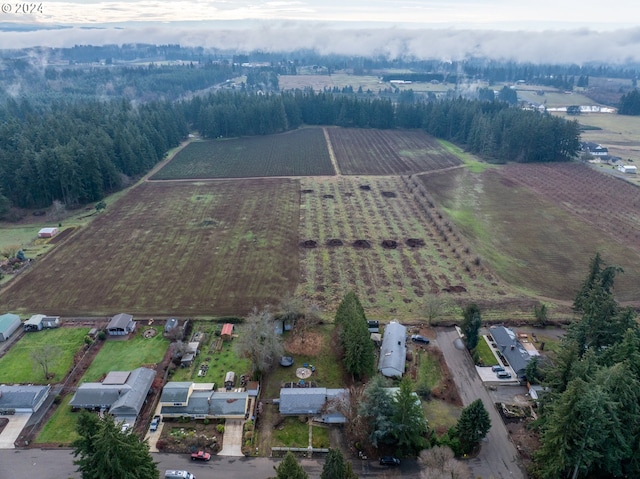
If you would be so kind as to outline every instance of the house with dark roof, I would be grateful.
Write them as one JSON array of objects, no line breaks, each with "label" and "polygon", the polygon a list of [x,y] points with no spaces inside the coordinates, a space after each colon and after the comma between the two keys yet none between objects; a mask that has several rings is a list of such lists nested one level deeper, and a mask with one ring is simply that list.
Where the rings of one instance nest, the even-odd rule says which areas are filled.
[{"label": "house with dark roof", "polygon": [[608,148],[604,147],[599,144],[591,142],[581,142],[580,144],[583,152],[591,154],[593,156],[608,156]]},{"label": "house with dark roof", "polygon": [[244,419],[248,413],[250,392],[246,391],[216,391],[214,383],[168,382],[163,389],[160,400],[160,412],[163,417],[189,417],[195,419],[215,418]]},{"label": "house with dark roof", "polygon": [[381,374],[387,377],[401,377],[404,373],[407,350],[406,345],[406,327],[395,321],[391,321],[384,329],[378,367]]},{"label": "house with dark roof", "polygon": [[314,416],[314,419],[321,422],[338,424],[346,422],[346,418],[341,414],[336,406],[338,401],[343,401],[348,400],[348,391],[345,389],[330,389],[329,388],[280,388],[279,411],[281,415],[295,415]]},{"label": "house with dark roof", "polygon": [[154,370],[140,367],[132,371],[114,371],[109,373],[102,382],[87,382],[80,385],[69,403],[72,408],[94,410],[106,410],[119,421],[134,423],[144,404],[156,374]]},{"label": "house with dark roof", "polygon": [[33,385],[0,385],[0,411],[12,411],[15,413],[34,413],[38,411],[49,395],[51,387],[50,385],[39,386]]},{"label": "house with dark roof", "polygon": [[531,355],[518,339],[514,331],[503,326],[492,326],[489,330],[497,349],[503,356],[506,360],[508,364],[519,378],[524,378],[525,370],[532,357]]},{"label": "house with dark roof", "polygon": [[113,336],[116,335],[127,335],[135,330],[136,324],[131,315],[125,313],[121,313],[112,317],[112,318],[107,327],[108,334]]}]

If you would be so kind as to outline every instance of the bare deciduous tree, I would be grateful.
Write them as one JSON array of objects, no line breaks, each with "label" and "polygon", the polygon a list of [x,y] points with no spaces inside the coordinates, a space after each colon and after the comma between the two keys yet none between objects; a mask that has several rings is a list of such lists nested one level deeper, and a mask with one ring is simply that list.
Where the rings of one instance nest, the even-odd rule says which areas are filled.
[{"label": "bare deciduous tree", "polygon": [[421,474],[421,478],[426,479],[467,479],[470,475],[470,471],[467,465],[455,459],[453,451],[449,448],[444,446],[435,446],[433,448],[421,451],[418,461],[423,467]]},{"label": "bare deciduous tree", "polygon": [[251,361],[254,374],[267,371],[284,352],[281,336],[276,331],[274,322],[274,318],[268,308],[259,311],[255,307],[247,317],[245,322],[240,329],[239,337],[235,341],[236,352],[240,355],[246,357]]},{"label": "bare deciduous tree", "polygon": [[54,365],[60,354],[60,350],[58,346],[51,344],[44,344],[43,346],[31,352],[31,357],[34,362],[36,367],[40,367],[42,369],[45,379],[46,380],[50,379],[50,370]]},{"label": "bare deciduous tree", "polygon": [[433,325],[435,321],[439,319],[448,309],[449,305],[446,299],[440,296],[434,295],[430,295],[425,298],[422,307],[422,312],[426,318],[429,325]]}]

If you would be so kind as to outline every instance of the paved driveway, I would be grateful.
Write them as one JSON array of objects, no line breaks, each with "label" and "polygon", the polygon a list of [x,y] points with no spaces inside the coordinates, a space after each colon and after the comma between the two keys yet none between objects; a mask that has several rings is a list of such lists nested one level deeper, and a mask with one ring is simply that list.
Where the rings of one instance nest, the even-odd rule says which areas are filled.
[{"label": "paved driveway", "polygon": [[490,416],[492,426],[482,445],[479,455],[468,462],[474,477],[482,477],[500,479],[512,478],[517,479],[524,479],[525,475],[521,470],[517,451],[510,439],[506,428],[479,376],[471,358],[466,350],[457,348],[455,344],[459,337],[455,328],[437,329],[436,343],[442,351],[465,406],[477,399],[481,399]]},{"label": "paved driveway", "polygon": [[243,433],[243,425],[244,421],[240,419],[226,419],[223,440],[223,449],[217,454],[220,456],[244,456],[241,449]]},{"label": "paved driveway", "polygon": [[31,413],[17,413],[13,415],[2,416],[9,419],[9,423],[5,427],[0,436],[0,449],[14,449],[14,443],[19,436],[31,416]]}]

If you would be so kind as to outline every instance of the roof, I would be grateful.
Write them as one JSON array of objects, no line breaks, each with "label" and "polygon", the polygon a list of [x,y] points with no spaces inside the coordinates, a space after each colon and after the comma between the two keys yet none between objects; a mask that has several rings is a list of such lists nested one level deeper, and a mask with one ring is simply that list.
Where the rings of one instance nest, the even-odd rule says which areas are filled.
[{"label": "roof", "polygon": [[178,325],[178,320],[175,318],[169,318],[165,324],[164,330],[167,331],[169,331],[174,328]]},{"label": "roof", "polygon": [[0,316],[0,332],[13,327],[16,323],[20,324],[20,318],[18,315],[11,313],[7,313]]},{"label": "roof", "polygon": [[125,329],[130,324],[133,319],[132,315],[124,313],[119,313],[112,318],[107,327],[107,329]]},{"label": "roof", "polygon": [[27,320],[23,323],[23,325],[27,326],[34,325],[32,326],[37,326],[41,324],[43,320],[46,316],[42,314],[36,314],[34,315],[33,315]]},{"label": "roof", "polygon": [[161,407],[161,413],[166,415],[203,416],[229,417],[232,416],[244,416],[247,411],[249,393],[245,391],[239,392],[215,392],[212,390],[193,390],[189,396],[187,404],[183,406],[166,405]]},{"label": "roof", "polygon": [[196,354],[198,349],[199,349],[200,343],[200,342],[195,341],[197,342],[188,342],[186,346],[185,353],[190,354]]},{"label": "roof", "polygon": [[390,377],[403,375],[405,367],[406,355],[406,327],[397,322],[392,321],[385,327],[380,352],[380,356],[378,370],[384,375]]},{"label": "roof", "polygon": [[102,385],[108,385],[125,384],[131,373],[132,372],[126,371],[110,371],[107,375],[102,381]]},{"label": "roof", "polygon": [[43,397],[49,393],[50,389],[49,385],[44,386],[24,385],[0,385],[0,409],[17,409],[32,408],[36,407]]},{"label": "roof", "polygon": [[39,230],[39,234],[48,234],[55,233],[59,230],[58,229],[57,227],[44,227]]},{"label": "roof", "polygon": [[189,394],[193,383],[189,382],[168,382],[163,388],[160,400],[161,403],[185,403],[189,398]]},{"label": "roof", "polygon": [[119,371],[114,375],[114,382],[88,382],[80,385],[69,403],[71,406],[87,408],[94,407],[109,407],[111,415],[120,416],[136,416],[141,409],[148,392],[155,377],[155,371],[147,368],[138,368],[128,373],[127,381],[123,383],[118,379]]},{"label": "roof", "polygon": [[489,329],[498,349],[503,355],[516,374],[522,374],[531,358],[529,352],[525,349],[517,338],[515,333],[510,329],[503,326],[494,326]]},{"label": "roof", "polygon": [[231,335],[233,332],[234,325],[231,323],[225,323],[223,326],[221,331],[221,335],[225,336],[226,335]]}]

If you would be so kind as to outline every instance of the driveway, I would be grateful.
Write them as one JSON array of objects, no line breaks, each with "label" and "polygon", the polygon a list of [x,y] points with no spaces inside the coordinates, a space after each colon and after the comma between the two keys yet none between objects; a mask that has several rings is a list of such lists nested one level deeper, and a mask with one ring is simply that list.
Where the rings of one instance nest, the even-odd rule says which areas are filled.
[{"label": "driveway", "polygon": [[223,440],[223,449],[217,454],[220,456],[244,456],[241,449],[243,433],[243,425],[244,421],[240,419],[226,419]]},{"label": "driveway", "polygon": [[31,417],[31,413],[17,413],[13,415],[1,416],[10,420],[9,421],[0,435],[0,449],[15,449],[14,443],[17,439]]},{"label": "driveway", "polygon": [[473,472],[473,477],[492,477],[496,479],[504,479],[509,478],[522,479],[526,477],[521,469],[517,451],[509,436],[506,428],[488,392],[485,388],[467,351],[456,346],[456,340],[460,340],[456,329],[450,328],[437,330],[436,342],[443,354],[459,392],[465,406],[477,399],[481,399],[491,419],[491,428],[482,444],[479,455],[468,462]]}]

